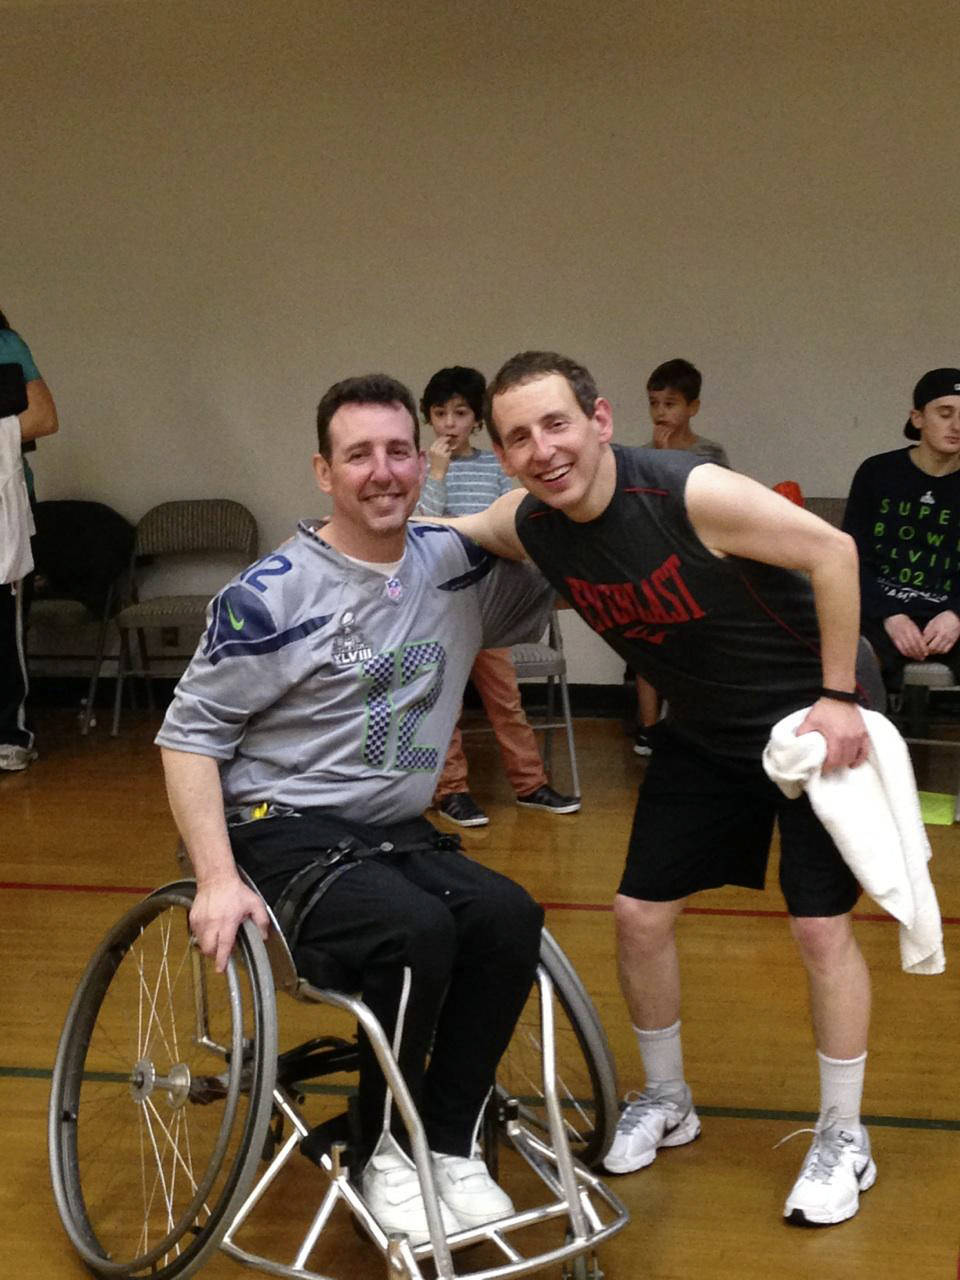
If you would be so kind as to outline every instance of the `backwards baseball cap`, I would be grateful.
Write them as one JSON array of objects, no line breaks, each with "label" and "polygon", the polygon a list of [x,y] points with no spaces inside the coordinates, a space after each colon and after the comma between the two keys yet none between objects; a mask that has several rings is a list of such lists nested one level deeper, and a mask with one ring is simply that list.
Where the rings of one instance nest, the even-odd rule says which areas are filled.
[{"label": "backwards baseball cap", "polygon": [[[960,368],[938,368],[927,372],[917,382],[913,392],[913,406],[915,410],[921,410],[931,401],[945,396],[960,395]],[[921,434],[909,418],[904,428],[904,435],[911,440],[920,440]]]}]

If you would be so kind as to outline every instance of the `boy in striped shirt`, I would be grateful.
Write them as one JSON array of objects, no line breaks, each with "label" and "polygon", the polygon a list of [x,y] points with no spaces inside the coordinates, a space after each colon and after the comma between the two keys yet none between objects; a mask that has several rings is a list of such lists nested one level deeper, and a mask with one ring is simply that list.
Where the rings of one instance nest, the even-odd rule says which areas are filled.
[{"label": "boy in striped shirt", "polygon": [[[492,451],[475,448],[470,437],[482,427],[485,379],[477,369],[457,365],[439,370],[430,378],[420,402],[421,417],[436,433],[428,454],[429,468],[417,510],[425,516],[454,516],[479,513],[513,487]],[[498,742],[507,775],[516,793],[518,805],[559,814],[575,813],[580,807],[579,797],[560,795],[549,786],[536,741],[522,709],[515,671],[507,649],[480,650],[470,673]],[[462,827],[486,826],[490,819],[468,792],[468,770],[459,724],[454,731],[432,804],[438,812]]]}]

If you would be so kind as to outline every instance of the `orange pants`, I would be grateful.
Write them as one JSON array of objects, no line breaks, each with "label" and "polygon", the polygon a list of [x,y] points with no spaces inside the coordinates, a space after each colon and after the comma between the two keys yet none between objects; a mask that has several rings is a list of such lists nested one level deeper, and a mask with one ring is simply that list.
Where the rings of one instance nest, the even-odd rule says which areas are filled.
[{"label": "orange pants", "polygon": [[[515,670],[507,649],[488,649],[479,652],[472,669],[471,676],[497,739],[507,775],[517,795],[526,795],[545,784],[547,780],[534,734],[523,712]],[[434,804],[449,794],[467,791],[468,767],[459,724],[454,730],[441,775],[434,794]]]}]

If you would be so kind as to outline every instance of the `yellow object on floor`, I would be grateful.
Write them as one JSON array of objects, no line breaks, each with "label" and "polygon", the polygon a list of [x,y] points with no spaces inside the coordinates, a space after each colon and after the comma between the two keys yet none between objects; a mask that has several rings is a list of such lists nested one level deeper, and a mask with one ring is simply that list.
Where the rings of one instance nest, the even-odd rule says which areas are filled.
[{"label": "yellow object on floor", "polygon": [[954,815],[956,800],[955,796],[948,794],[918,791],[923,822],[930,825],[952,825],[954,821]]}]

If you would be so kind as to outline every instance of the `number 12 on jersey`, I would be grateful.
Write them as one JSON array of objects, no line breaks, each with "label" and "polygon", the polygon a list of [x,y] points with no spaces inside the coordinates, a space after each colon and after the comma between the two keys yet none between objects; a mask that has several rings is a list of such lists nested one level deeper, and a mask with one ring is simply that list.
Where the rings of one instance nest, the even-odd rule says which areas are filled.
[{"label": "number 12 on jersey", "polygon": [[[372,768],[382,769],[387,766],[389,750],[393,744],[393,767],[410,772],[435,770],[441,761],[437,747],[415,744],[414,739],[419,723],[436,703],[442,690],[446,661],[445,651],[438,641],[412,643],[379,653],[362,664],[360,677],[367,683],[365,729],[363,747],[363,761]],[[430,673],[430,678],[420,697],[399,711],[394,703],[394,692],[411,684],[425,673]]]}]

